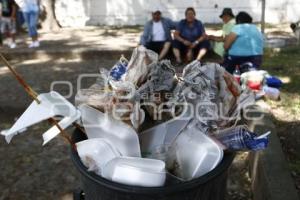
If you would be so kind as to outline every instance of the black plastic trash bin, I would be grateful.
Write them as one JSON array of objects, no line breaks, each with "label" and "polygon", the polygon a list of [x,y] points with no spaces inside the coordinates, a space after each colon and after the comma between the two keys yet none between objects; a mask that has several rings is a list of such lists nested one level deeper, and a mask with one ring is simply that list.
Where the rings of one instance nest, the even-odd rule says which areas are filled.
[{"label": "black plastic trash bin", "polygon": [[[235,154],[233,153],[225,153],[223,160],[213,171],[201,177],[188,182],[180,183],[168,186],[152,188],[129,186],[117,183],[107,180],[99,176],[92,172],[88,172],[86,168],[81,161],[76,151],[73,148],[71,153],[72,159],[76,167],[81,172],[81,187],[82,193],[77,191],[74,195],[74,199],[89,200],[221,200],[225,199],[227,178],[228,170],[234,158]],[[87,138],[80,130],[75,130],[73,134],[73,141],[78,142]]]}]

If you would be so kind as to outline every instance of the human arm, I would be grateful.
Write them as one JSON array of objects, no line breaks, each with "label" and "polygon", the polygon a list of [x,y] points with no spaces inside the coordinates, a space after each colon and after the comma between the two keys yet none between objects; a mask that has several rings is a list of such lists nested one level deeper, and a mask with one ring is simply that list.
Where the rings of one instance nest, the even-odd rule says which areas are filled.
[{"label": "human arm", "polygon": [[178,24],[178,22],[171,20],[173,19],[168,18],[164,18],[164,19],[168,25],[168,28],[171,30],[175,30],[177,28]]},{"label": "human arm", "polygon": [[224,42],[225,41],[225,37],[221,36],[208,35],[207,38],[209,40],[215,41],[218,42]]},{"label": "human arm", "polygon": [[198,22],[199,30],[198,28],[199,34],[200,36],[194,41],[190,47],[191,48],[193,49],[194,48],[200,43],[206,40],[208,40],[208,36],[205,31],[205,29],[201,22],[200,21]]},{"label": "human arm", "polygon": [[142,34],[140,39],[140,43],[138,44],[145,46],[149,37],[151,27],[149,26],[151,26],[150,22],[147,22],[144,26],[144,30]]},{"label": "human arm", "polygon": [[192,45],[193,44],[189,41],[180,36],[180,33],[177,29],[174,33],[174,38],[185,45],[188,46]]},{"label": "human arm", "polygon": [[232,32],[227,36],[226,37],[224,43],[224,49],[226,50],[230,49],[230,48],[237,38],[237,34],[233,32]]},{"label": "human arm", "polygon": [[193,49],[194,48],[197,46],[198,46],[198,44],[206,40],[208,40],[208,36],[205,31],[205,29],[201,21],[197,21],[198,31],[199,37],[194,41],[190,47],[191,48]]}]

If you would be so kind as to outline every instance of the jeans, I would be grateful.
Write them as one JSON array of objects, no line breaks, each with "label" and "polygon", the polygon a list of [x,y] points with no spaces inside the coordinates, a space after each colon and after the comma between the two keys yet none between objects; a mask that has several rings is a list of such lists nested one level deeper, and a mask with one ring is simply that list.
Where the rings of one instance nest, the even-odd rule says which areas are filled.
[{"label": "jeans", "polygon": [[31,11],[29,12],[23,12],[24,18],[28,28],[28,32],[30,37],[34,37],[38,36],[37,30],[38,16],[39,16],[38,12]]}]

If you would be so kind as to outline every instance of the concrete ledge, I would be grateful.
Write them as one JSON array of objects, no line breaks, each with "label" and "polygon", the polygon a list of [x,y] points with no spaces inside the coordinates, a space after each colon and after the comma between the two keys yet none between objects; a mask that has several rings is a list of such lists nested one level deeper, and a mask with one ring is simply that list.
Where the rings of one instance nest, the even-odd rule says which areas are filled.
[{"label": "concrete ledge", "polygon": [[113,50],[93,49],[79,48],[73,49],[69,49],[61,48],[63,49],[59,49],[53,50],[54,49],[44,50],[45,49],[37,50],[32,50],[30,49],[14,51],[9,50],[3,51],[2,52],[7,59],[10,60],[19,61],[21,62],[25,60],[32,59],[49,59],[53,60],[62,58],[65,59],[71,59],[80,58],[83,60],[93,59],[97,59],[105,57],[111,57],[115,55],[119,55],[123,54],[127,57],[130,58],[131,52],[132,54],[132,49],[124,50]]},{"label": "concrete ledge", "polygon": [[270,142],[269,146],[266,150],[259,152],[254,153],[250,153],[249,159],[250,171],[250,176],[252,184],[253,200],[299,200],[298,194],[291,176],[289,168],[280,144],[279,138],[277,137],[276,128],[272,120],[272,115],[266,109],[259,106],[261,110],[256,113],[262,115],[263,118],[261,120],[251,121],[248,127],[253,131],[257,133],[264,133],[268,131],[272,131],[270,138]]}]

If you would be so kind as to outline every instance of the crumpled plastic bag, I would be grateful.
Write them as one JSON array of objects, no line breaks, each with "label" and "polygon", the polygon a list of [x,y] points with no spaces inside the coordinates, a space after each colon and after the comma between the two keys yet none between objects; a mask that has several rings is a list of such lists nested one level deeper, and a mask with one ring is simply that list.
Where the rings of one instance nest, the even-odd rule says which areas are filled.
[{"label": "crumpled plastic bag", "polygon": [[108,71],[105,69],[100,69],[100,75],[95,84],[87,89],[83,89],[79,90],[75,97],[75,103],[77,107],[82,104],[85,104],[93,107],[102,112],[112,114],[115,118],[123,121],[129,125],[137,128],[141,124],[143,120],[143,116],[140,112],[140,110],[135,108],[136,102],[132,100],[135,93],[135,86],[131,82],[121,81],[116,81],[111,78]]},{"label": "crumpled plastic bag", "polygon": [[224,145],[225,149],[232,151],[250,151],[248,150],[255,151],[262,150],[266,148],[267,148],[269,142],[268,138],[269,132],[260,136],[257,135],[257,134],[250,131],[244,126],[239,126],[235,127],[222,130],[215,134],[211,136],[215,138],[223,145]]},{"label": "crumpled plastic bag", "polygon": [[150,50],[149,50],[142,46],[138,46],[140,47],[135,48],[132,55],[127,67],[127,71],[125,75],[124,80],[132,83],[137,86],[139,86],[145,82],[148,74],[152,66],[158,62],[158,54]]},{"label": "crumpled plastic bag", "polygon": [[143,105],[150,115],[153,120],[157,117],[161,118],[159,119],[164,121],[170,119],[171,117],[168,111],[163,111],[164,107],[163,104],[168,101],[169,96],[172,95],[172,92],[176,86],[178,80],[176,76],[174,67],[171,65],[170,61],[164,60],[153,64],[146,77],[146,82],[141,85],[136,92],[135,99],[142,102]]},{"label": "crumpled plastic bag", "polygon": [[171,91],[174,87],[175,83],[176,85],[177,80],[175,76],[175,70],[174,68],[168,60],[164,60],[160,62],[159,62],[151,68],[149,73],[147,76],[147,82],[146,82],[138,88],[137,92],[138,94],[147,93],[151,93],[165,91]]},{"label": "crumpled plastic bag", "polygon": [[79,90],[75,97],[75,104],[77,107],[82,104],[86,104],[98,109],[99,110],[103,112],[111,110],[113,106],[116,102],[117,101],[113,94],[112,90],[109,86],[109,73],[106,69],[101,69],[100,71],[100,75],[95,84],[94,84],[88,88]]},{"label": "crumpled plastic bag", "polygon": [[[226,70],[218,64],[214,63],[208,63],[202,64],[198,61],[194,61],[186,66],[183,72],[183,82],[184,83],[180,84],[181,89],[176,90],[181,90],[185,97],[187,102],[192,104],[199,108],[195,112],[199,117],[197,118],[202,126],[205,125],[211,128],[211,129],[215,129],[219,126],[223,124],[228,124],[228,122],[225,118],[231,117],[236,108],[236,105],[241,94],[241,89],[238,84],[235,80],[233,76],[226,72]],[[201,105],[199,106],[200,101]],[[219,117],[221,113],[221,117]]]}]

